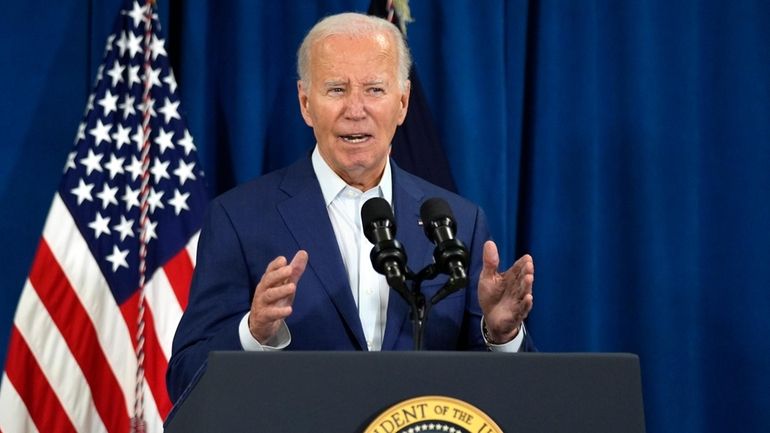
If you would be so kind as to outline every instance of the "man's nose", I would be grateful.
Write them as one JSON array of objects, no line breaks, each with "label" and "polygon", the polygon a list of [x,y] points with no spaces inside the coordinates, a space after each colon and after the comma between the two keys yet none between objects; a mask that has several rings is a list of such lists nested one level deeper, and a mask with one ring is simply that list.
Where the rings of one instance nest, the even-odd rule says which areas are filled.
[{"label": "man's nose", "polygon": [[353,90],[348,96],[346,100],[346,109],[345,114],[347,118],[352,119],[361,119],[366,117],[366,112],[365,99],[362,91]]}]

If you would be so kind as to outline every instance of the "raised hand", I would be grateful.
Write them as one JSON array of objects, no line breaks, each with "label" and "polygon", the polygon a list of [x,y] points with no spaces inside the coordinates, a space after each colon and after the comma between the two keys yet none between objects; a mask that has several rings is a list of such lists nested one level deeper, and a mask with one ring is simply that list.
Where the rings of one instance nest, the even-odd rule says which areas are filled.
[{"label": "raised hand", "polygon": [[532,289],[534,280],[534,263],[531,255],[525,255],[518,259],[509,269],[502,273],[498,272],[499,262],[499,256],[496,244],[492,241],[488,241],[484,244],[483,257],[483,268],[479,278],[478,289],[479,302],[483,312],[488,334],[494,343],[500,344],[510,342],[519,332],[523,321],[528,315],[533,305]]},{"label": "raised hand", "polygon": [[252,302],[248,324],[250,332],[258,342],[263,343],[267,342],[276,334],[282,321],[292,313],[292,305],[296,291],[297,284],[305,269],[308,261],[308,254],[303,250],[299,250],[289,264],[284,256],[278,257],[268,264],[267,268],[256,288]]}]

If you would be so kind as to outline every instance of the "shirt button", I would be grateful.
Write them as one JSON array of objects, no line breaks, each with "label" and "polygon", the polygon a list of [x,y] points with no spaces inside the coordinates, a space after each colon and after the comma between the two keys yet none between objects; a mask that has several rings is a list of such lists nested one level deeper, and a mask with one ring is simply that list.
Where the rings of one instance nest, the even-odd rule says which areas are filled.
[{"label": "shirt button", "polygon": [[374,289],[370,287],[366,289],[366,293],[369,295],[373,295],[374,293]]},{"label": "shirt button", "polygon": [[367,347],[369,351],[371,351],[373,347],[372,341],[370,340],[368,340],[367,343]]}]

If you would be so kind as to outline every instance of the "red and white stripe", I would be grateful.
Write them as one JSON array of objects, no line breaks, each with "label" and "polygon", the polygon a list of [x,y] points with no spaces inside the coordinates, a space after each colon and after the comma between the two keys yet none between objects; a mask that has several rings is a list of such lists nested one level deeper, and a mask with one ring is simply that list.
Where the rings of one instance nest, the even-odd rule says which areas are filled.
[{"label": "red and white stripe", "polygon": [[[5,433],[24,432],[128,432],[134,404],[137,361],[134,355],[138,295],[118,305],[108,287],[105,279],[66,207],[57,193],[53,201],[39,246],[15,316],[0,393],[0,431]],[[173,335],[186,305],[195,256],[196,234],[183,249],[148,280],[145,287],[145,349],[144,414],[147,432],[162,432],[162,422],[172,407],[164,384]]]}]

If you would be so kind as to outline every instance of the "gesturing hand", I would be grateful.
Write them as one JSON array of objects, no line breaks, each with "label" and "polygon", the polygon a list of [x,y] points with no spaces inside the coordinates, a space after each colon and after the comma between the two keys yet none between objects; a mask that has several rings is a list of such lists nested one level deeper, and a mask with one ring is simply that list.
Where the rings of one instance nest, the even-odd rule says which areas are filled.
[{"label": "gesturing hand", "polygon": [[305,269],[308,261],[308,254],[303,250],[299,250],[288,265],[286,258],[281,255],[268,264],[267,268],[256,288],[252,302],[248,324],[250,332],[258,342],[263,343],[267,342],[276,334],[282,321],[291,314],[297,284]]},{"label": "gesturing hand", "polygon": [[483,257],[483,268],[479,279],[478,288],[479,303],[482,309],[489,337],[497,344],[510,342],[518,333],[522,323],[529,313],[533,305],[532,289],[534,280],[534,264],[531,255],[525,255],[518,259],[509,269],[502,273],[498,273],[499,257],[497,247],[494,242],[488,241],[484,244]]}]

